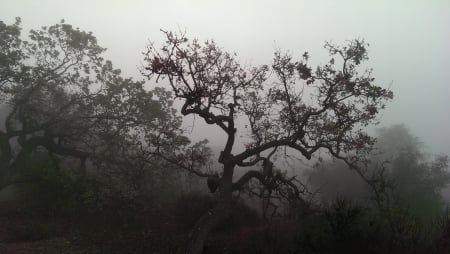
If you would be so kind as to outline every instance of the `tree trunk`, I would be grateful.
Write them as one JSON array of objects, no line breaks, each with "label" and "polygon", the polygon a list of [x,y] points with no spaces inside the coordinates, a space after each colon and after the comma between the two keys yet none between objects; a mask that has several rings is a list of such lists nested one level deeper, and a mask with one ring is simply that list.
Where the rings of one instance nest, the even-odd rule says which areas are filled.
[{"label": "tree trunk", "polygon": [[221,179],[219,199],[217,205],[211,210],[210,210],[199,219],[196,223],[191,233],[189,241],[186,250],[186,254],[201,254],[209,233],[219,222],[227,218],[229,214],[231,206],[232,194],[232,179],[234,167],[234,164],[224,164],[224,173],[222,179]]}]

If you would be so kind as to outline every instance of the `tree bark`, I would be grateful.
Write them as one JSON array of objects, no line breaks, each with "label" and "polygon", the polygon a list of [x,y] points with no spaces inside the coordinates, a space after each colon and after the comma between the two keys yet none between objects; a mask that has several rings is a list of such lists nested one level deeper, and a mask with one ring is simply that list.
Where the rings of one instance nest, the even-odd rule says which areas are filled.
[{"label": "tree bark", "polygon": [[199,219],[192,230],[185,254],[201,254],[209,233],[219,222],[227,218],[230,212],[231,207],[232,193],[232,178],[235,165],[230,163],[224,163],[224,173],[221,182],[220,186],[219,199],[217,204],[214,208],[210,210]]}]

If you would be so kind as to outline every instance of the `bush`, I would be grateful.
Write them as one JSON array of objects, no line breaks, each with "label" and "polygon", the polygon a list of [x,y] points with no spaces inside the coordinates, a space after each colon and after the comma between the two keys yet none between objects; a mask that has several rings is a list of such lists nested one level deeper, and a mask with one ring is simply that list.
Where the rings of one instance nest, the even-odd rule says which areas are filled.
[{"label": "bush", "polygon": [[[175,208],[175,216],[180,227],[186,230],[190,230],[201,216],[205,214],[208,210],[213,208],[217,202],[212,195],[205,195],[197,193],[189,193],[181,196],[177,201]],[[236,198],[233,201],[229,217],[218,225],[215,229],[215,231],[226,231],[235,230],[241,227],[255,226],[263,223],[258,212],[249,207],[242,201]]]},{"label": "bush", "polygon": [[240,239],[234,244],[233,253],[320,253],[326,254],[343,253],[429,253],[442,253],[441,250],[450,247],[448,233],[448,215],[432,223],[422,224],[418,218],[407,210],[396,207],[392,207],[380,210],[373,207],[357,205],[349,200],[338,199],[326,207],[312,207],[308,211],[302,210],[301,215],[291,219],[278,219],[273,221],[271,225],[264,230],[258,229],[250,234],[240,235]]}]

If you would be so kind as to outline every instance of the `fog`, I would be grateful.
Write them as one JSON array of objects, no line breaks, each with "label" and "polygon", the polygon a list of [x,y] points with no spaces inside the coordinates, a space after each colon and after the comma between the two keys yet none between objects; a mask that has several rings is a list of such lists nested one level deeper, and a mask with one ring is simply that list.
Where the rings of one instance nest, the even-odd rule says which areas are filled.
[{"label": "fog", "polygon": [[[64,1],[50,0],[0,1],[0,253],[82,253],[227,253],[447,253],[450,248],[450,35],[450,0],[419,1],[299,0],[190,0],[95,0]],[[214,40],[221,49],[202,42]],[[236,53],[236,60],[221,52]],[[37,34],[28,32],[43,27]],[[366,132],[378,139],[376,143]],[[164,87],[171,95],[157,87]]]},{"label": "fog", "polygon": [[[322,63],[327,61],[327,53],[322,47],[326,40],[341,44],[350,39],[363,38],[370,44],[368,66],[374,69],[373,75],[381,86],[391,87],[395,98],[380,115],[380,127],[404,122],[424,143],[428,152],[433,154],[442,153],[450,154],[450,99],[450,73],[447,69],[450,65],[450,29],[450,2],[445,0],[423,1],[277,1],[139,1],[35,1],[31,0],[13,1],[2,0],[0,14],[5,23],[12,23],[15,17],[21,17],[24,31],[54,24],[63,19],[68,23],[87,31],[92,31],[102,47],[107,47],[106,56],[127,75],[142,79],[139,70],[143,60],[143,52],[148,41],[161,42],[164,36],[159,30],[186,31],[189,38],[213,39],[227,51],[235,52],[245,65],[270,64],[275,49],[289,50],[299,57],[305,50],[310,53],[312,63]],[[197,124],[201,128],[194,128],[193,138],[207,138],[214,144],[217,137],[216,129]],[[186,119],[186,127],[190,126],[192,119]]]}]

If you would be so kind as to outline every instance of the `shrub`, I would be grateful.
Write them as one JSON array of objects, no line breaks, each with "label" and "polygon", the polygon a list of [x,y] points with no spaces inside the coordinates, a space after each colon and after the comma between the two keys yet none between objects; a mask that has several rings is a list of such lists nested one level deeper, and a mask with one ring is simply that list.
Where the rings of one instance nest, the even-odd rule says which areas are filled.
[{"label": "shrub", "polygon": [[[181,196],[177,201],[175,208],[175,216],[180,227],[186,230],[191,229],[200,217],[208,210],[213,208],[217,201],[210,195],[205,195],[193,192]],[[218,231],[228,231],[237,229],[242,227],[255,226],[263,223],[258,213],[258,212],[248,206],[241,200],[234,198],[232,205],[231,212],[227,219],[218,225],[215,230]]]}]

